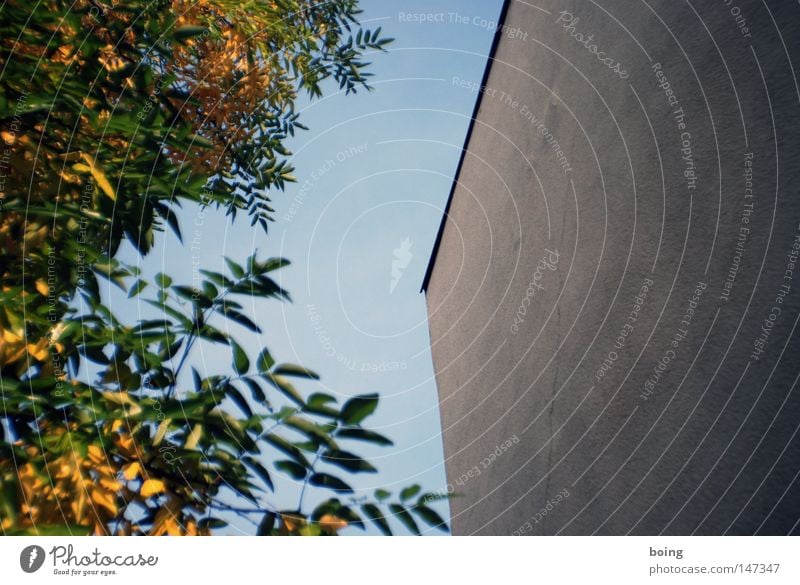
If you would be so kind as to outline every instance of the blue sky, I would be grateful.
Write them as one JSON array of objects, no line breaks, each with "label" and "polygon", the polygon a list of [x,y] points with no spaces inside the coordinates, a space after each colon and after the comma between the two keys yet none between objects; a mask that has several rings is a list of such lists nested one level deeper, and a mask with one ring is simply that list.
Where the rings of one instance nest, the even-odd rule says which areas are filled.
[{"label": "blue sky", "polygon": [[[435,378],[430,354],[425,299],[419,291],[477,94],[454,84],[454,78],[480,82],[501,0],[362,0],[364,27],[382,27],[385,35],[396,38],[386,54],[371,55],[374,91],[351,96],[330,92],[323,100],[300,102],[301,122],[310,128],[290,141],[298,182],[274,197],[277,219],[266,236],[240,219],[233,225],[210,213],[198,228],[203,269],[221,270],[223,254],[241,260],[257,248],[262,256],[284,256],[293,262],[280,273],[280,283],[292,293],[293,303],[265,302],[251,307],[253,317],[264,328],[264,335],[243,339],[257,347],[265,344],[278,361],[300,363],[322,374],[321,383],[299,384],[304,392],[325,391],[345,400],[349,396],[375,391],[381,395],[381,404],[367,425],[395,440],[395,448],[358,449],[380,472],[352,479],[352,486],[369,491],[380,486],[394,491],[416,482],[429,492],[446,487]],[[162,270],[190,283],[192,253],[188,249],[197,216],[196,209],[185,209],[180,217],[187,245],[182,247],[171,234],[163,234],[142,267],[148,276]],[[196,355],[200,368],[218,372],[229,368],[230,356],[217,350]],[[437,15],[427,22],[411,22],[411,14]],[[446,515],[446,503],[438,507]]]}]

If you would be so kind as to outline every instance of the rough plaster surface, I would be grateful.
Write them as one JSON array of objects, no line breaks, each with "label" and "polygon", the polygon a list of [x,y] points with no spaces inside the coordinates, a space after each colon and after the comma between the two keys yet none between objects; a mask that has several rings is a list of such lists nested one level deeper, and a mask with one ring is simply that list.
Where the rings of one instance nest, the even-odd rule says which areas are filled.
[{"label": "rough plaster surface", "polygon": [[[800,97],[790,64],[800,64],[800,13],[794,2],[738,0],[751,37],[743,34],[725,2],[627,1],[511,1],[506,34],[496,54],[427,291],[432,346],[439,390],[449,487],[461,495],[450,503],[455,534],[775,534],[798,533],[800,516],[800,401],[797,321],[800,298],[800,264],[787,281],[788,254],[800,233]],[[569,33],[581,33],[628,72],[625,80]],[[687,132],[697,181],[685,176],[682,133]],[[658,62],[679,104],[671,104],[653,68]],[[761,355],[752,356],[769,314],[775,315]],[[746,197],[745,159],[752,153],[752,197]],[[566,173],[545,133],[557,140],[571,170]],[[570,31],[557,21],[564,9],[580,19]],[[699,282],[706,286],[688,323],[685,318]],[[733,265],[738,265],[728,296],[722,294]],[[644,386],[665,358],[655,386]],[[558,262],[542,267],[549,251],[558,253]],[[646,299],[635,300],[649,280]],[[636,305],[640,307],[635,322],[628,318]]]}]

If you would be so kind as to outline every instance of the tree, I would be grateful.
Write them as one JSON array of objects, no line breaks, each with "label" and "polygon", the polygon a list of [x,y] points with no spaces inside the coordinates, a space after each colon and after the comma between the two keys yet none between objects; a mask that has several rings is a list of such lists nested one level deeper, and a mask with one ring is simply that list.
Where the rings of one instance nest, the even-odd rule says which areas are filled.
[{"label": "tree", "polygon": [[[252,255],[240,264],[229,258],[227,273],[202,271],[201,283],[176,284],[168,274],[145,275],[116,258],[124,239],[144,255],[151,250],[155,233],[167,226],[181,238],[177,209],[183,204],[209,206],[235,217],[244,213],[265,232],[271,219],[270,194],[294,179],[284,143],[301,126],[293,106],[301,91],[317,98],[329,77],[346,93],[368,88],[363,53],[381,50],[391,40],[359,27],[357,1],[259,0],[242,4],[225,0],[102,2],[98,0],[31,4],[11,0],[0,7],[0,125],[4,144],[0,165],[0,302],[0,525],[5,533],[209,534],[236,513],[257,520],[259,534],[334,534],[346,525],[363,526],[366,518],[386,534],[393,516],[411,532],[419,532],[415,519],[446,530],[443,520],[427,504],[436,497],[411,485],[390,502],[388,492],[377,491],[374,499],[356,500],[342,474],[375,472],[374,466],[348,449],[360,442],[391,446],[389,439],[362,426],[378,405],[377,394],[358,396],[341,405],[323,392],[303,396],[291,379],[318,379],[316,373],[297,365],[276,363],[268,350],[248,351],[230,331],[261,330],[243,311],[241,298],[289,299],[271,275],[288,261]],[[101,290],[100,282],[109,280],[152,309],[148,319],[131,321],[114,314]],[[203,377],[192,365],[192,350],[203,343],[226,347],[231,355],[231,370]],[[276,472],[300,484],[297,509],[282,510],[269,503]],[[332,496],[310,509],[303,499],[307,489],[328,490]]]}]

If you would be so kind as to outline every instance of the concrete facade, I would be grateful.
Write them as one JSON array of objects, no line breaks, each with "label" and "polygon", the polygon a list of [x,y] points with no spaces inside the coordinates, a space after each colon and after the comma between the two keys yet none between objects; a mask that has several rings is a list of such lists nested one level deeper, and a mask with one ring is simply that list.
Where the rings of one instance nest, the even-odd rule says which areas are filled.
[{"label": "concrete facade", "polygon": [[484,86],[452,81],[480,94],[479,107],[425,284],[450,489],[461,495],[450,502],[454,534],[800,534],[800,402],[797,322],[800,311],[800,170],[800,93],[794,71],[800,72],[800,8],[793,2],[735,0],[731,2],[510,0]]}]

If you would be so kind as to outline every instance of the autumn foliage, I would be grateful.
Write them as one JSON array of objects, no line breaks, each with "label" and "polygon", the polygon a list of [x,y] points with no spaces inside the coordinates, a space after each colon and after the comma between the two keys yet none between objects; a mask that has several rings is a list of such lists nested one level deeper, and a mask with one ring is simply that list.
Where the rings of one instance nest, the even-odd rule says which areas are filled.
[{"label": "autumn foliage", "polygon": [[[319,376],[304,367],[277,362],[263,345],[254,353],[236,340],[237,332],[261,333],[261,327],[243,310],[243,300],[289,298],[272,276],[288,262],[279,258],[228,260],[226,273],[203,270],[200,283],[178,284],[167,274],[148,275],[116,258],[124,240],[145,256],[154,244],[156,232],[169,228],[180,238],[179,207],[191,205],[216,209],[265,231],[272,218],[271,196],[294,179],[285,140],[301,127],[294,105],[301,94],[318,98],[327,84],[349,94],[367,86],[363,53],[381,51],[389,39],[358,27],[356,1],[100,0],[26,2],[10,0],[0,6],[0,478],[0,526],[5,534],[209,534],[240,518],[258,534],[334,534],[347,526],[363,527],[366,519],[384,533],[392,532],[390,520],[419,533],[417,520],[442,529],[445,523],[428,504],[436,498],[412,485],[391,501],[388,491],[357,498],[345,479],[349,474],[375,472],[373,465],[349,450],[358,444],[391,445],[389,439],[362,426],[378,405],[377,394],[361,395],[339,404],[332,395],[302,392],[296,385],[313,383]],[[204,344],[225,349],[232,359],[228,372],[202,372],[193,366],[193,350]],[[117,314],[101,282],[123,289],[138,309]],[[297,491],[297,507],[276,507],[272,495],[281,487]],[[329,494],[309,500],[309,489]]]}]

